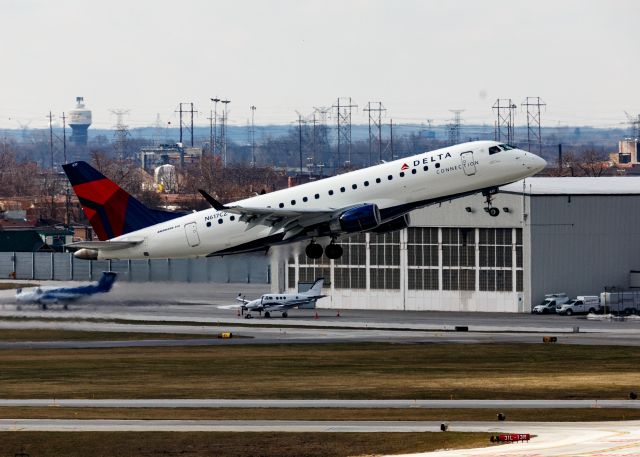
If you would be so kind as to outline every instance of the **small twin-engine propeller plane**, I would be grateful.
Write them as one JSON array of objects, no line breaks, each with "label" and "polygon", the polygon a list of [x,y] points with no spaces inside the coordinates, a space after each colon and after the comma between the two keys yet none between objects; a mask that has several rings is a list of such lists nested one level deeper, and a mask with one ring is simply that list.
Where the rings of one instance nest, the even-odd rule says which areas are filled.
[{"label": "small twin-engine propeller plane", "polygon": [[264,318],[271,318],[271,312],[277,311],[282,313],[283,318],[288,318],[288,310],[296,307],[301,308],[310,305],[314,306],[317,300],[327,296],[321,294],[322,289],[324,282],[324,278],[318,278],[308,291],[299,293],[265,294],[259,298],[254,300],[246,300],[240,295],[235,299],[242,303],[240,307],[245,318],[252,318],[251,312],[256,311],[260,313],[264,312]]},{"label": "small twin-engine propeller plane", "polygon": [[47,305],[63,302],[66,310],[68,301],[69,302],[88,297],[97,293],[105,293],[110,291],[117,277],[117,273],[113,272],[103,272],[100,280],[96,283],[80,286],[57,287],[53,286],[47,287],[37,287],[25,289],[20,288],[16,290],[16,299],[18,303],[33,303],[40,304],[43,309],[47,309]]},{"label": "small twin-engine propeller plane", "polygon": [[[72,242],[69,247],[78,249],[74,256],[86,259],[139,259],[214,256],[265,250],[274,245],[310,240],[304,251],[309,258],[318,259],[324,254],[332,260],[342,257],[342,247],[334,242],[340,237],[364,231],[385,233],[409,227],[409,212],[421,207],[481,192],[486,198],[486,211],[492,216],[499,215],[499,208],[491,206],[492,196],[500,186],[534,175],[545,167],[546,161],[533,154],[510,145],[493,141],[477,141],[457,145],[377,165],[226,204],[222,204],[204,191],[199,191],[213,208],[193,213],[175,213],[147,208],[84,161],[62,165],[85,213],[100,241]],[[332,240],[325,248],[316,241],[320,238]]]}]

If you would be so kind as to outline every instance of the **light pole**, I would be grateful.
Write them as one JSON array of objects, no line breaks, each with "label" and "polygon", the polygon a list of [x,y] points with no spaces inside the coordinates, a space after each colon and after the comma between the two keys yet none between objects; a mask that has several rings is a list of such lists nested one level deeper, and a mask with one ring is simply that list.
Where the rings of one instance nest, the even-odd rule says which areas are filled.
[{"label": "light pole", "polygon": [[252,161],[252,165],[255,169],[256,164],[255,155],[255,130],[254,117],[256,108],[257,107],[253,105],[250,107],[252,111],[251,138]]},{"label": "light pole", "polygon": [[216,136],[217,132],[216,133],[217,127],[217,104],[220,100],[218,97],[209,99],[214,103],[213,125],[210,132],[210,138],[212,155],[215,155],[216,147],[216,140],[217,140]]},{"label": "light pole", "polygon": [[227,142],[226,137],[227,131],[226,133],[227,113],[227,106],[230,100],[221,100],[224,106],[222,125],[222,135],[221,133],[222,140],[222,144],[223,162],[225,169],[227,165]]}]

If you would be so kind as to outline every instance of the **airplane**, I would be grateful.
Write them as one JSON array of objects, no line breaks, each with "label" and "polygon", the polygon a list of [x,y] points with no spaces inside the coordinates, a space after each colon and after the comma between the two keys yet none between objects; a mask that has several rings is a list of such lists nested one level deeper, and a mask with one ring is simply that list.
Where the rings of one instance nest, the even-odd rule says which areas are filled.
[{"label": "airplane", "polygon": [[20,288],[16,290],[16,299],[18,303],[36,303],[41,305],[42,309],[47,309],[47,305],[63,302],[65,310],[67,307],[67,302],[74,301],[84,297],[88,297],[97,293],[105,293],[110,291],[117,277],[117,273],[113,272],[103,272],[99,281],[88,285],[63,287],[37,287],[25,289]]},{"label": "airplane", "polygon": [[[244,318],[252,318],[251,311],[264,312],[264,318],[271,318],[271,312],[277,311],[282,313],[282,318],[287,318],[289,309],[297,307],[305,307],[305,305],[315,305],[317,300],[327,296],[321,294],[322,289],[324,282],[324,278],[318,278],[308,291],[299,293],[265,294],[259,298],[254,300],[246,300],[240,295],[235,299],[242,303],[241,307]],[[247,314],[243,314],[246,310]]]},{"label": "airplane", "polygon": [[[84,161],[65,164],[63,168],[99,241],[82,241],[68,244],[78,259],[126,259],[189,258],[261,251],[267,251],[271,246],[308,240],[305,251],[308,258],[317,259],[324,253],[330,260],[342,257],[342,247],[335,243],[338,238],[365,231],[380,233],[396,231],[410,226],[409,212],[418,208],[482,192],[486,200],[486,211],[494,217],[499,215],[499,208],[491,206],[492,198],[500,186],[534,175],[545,167],[546,161],[531,153],[504,143],[493,141],[475,141],[435,150],[226,204],[222,204],[204,191],[199,191],[213,208],[190,213],[176,213],[148,208]],[[319,239],[331,241],[324,247],[318,243]]]}]

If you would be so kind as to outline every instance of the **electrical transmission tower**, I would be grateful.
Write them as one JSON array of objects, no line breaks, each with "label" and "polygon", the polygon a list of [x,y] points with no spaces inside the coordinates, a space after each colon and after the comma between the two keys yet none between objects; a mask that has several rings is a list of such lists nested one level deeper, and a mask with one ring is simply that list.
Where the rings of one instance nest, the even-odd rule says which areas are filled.
[{"label": "electrical transmission tower", "polygon": [[631,139],[640,139],[640,114],[635,116],[630,115],[629,113],[625,111],[625,114],[628,120],[627,122],[630,126],[631,129],[630,134]]},{"label": "electrical transmission tower", "polygon": [[117,116],[117,122],[114,128],[114,148],[119,159],[121,160],[125,158],[127,147],[127,139],[130,135],[128,128],[128,125],[124,125],[123,119],[124,115],[129,113],[130,110],[119,109],[115,109],[110,111]]},{"label": "electrical transmission tower", "polygon": [[382,117],[382,112],[386,111],[381,102],[368,102],[367,106],[364,111],[368,112],[369,143],[369,166],[372,166],[372,159],[374,144],[377,148],[378,152],[378,163],[382,163],[382,125],[381,121]]},{"label": "electrical transmission tower", "polygon": [[452,145],[460,143],[461,119],[461,113],[466,110],[448,110],[454,114],[454,117],[452,121],[448,126],[448,141],[450,145]]},{"label": "electrical transmission tower", "polygon": [[256,168],[254,167],[256,166],[255,147],[255,114],[256,106],[252,105],[250,108],[252,113],[251,120],[251,136],[250,140],[251,140],[252,162],[252,167]]},{"label": "electrical transmission tower", "polygon": [[541,107],[546,106],[546,104],[541,101],[540,97],[527,97],[522,104],[527,110],[527,136],[528,150],[531,151],[532,144],[537,143],[538,145],[538,152],[540,153],[542,149],[541,124]]},{"label": "electrical transmission tower", "polygon": [[[180,143],[183,143],[183,127],[187,129],[190,133],[190,144],[192,148],[194,145],[194,113],[198,113],[194,109],[194,105],[192,102],[186,103],[179,103],[179,110],[176,111],[179,112],[180,126]],[[185,127],[183,120],[183,113],[190,113],[190,127]],[[183,105],[190,105],[190,110],[183,110]]]},{"label": "electrical transmission tower", "polygon": [[338,98],[336,104],[332,107],[336,109],[337,125],[337,160],[335,166],[336,169],[342,165],[341,161],[342,157],[341,154],[343,149],[346,149],[347,155],[347,160],[345,164],[351,165],[351,148],[352,144],[351,139],[351,126],[352,108],[357,108],[357,105],[353,104],[351,97],[346,98]]},{"label": "electrical transmission tower", "polygon": [[318,150],[319,148],[320,155],[325,161],[329,153],[329,131],[327,127],[327,120],[331,113],[333,107],[314,107],[314,149],[313,154],[314,158],[314,162],[321,172],[324,165],[324,163],[319,163]]},{"label": "electrical transmission tower", "polygon": [[514,138],[514,123],[516,106],[511,99],[497,99],[492,108],[497,113],[497,119],[495,125],[494,137],[495,141],[504,141],[508,143],[512,143]]}]

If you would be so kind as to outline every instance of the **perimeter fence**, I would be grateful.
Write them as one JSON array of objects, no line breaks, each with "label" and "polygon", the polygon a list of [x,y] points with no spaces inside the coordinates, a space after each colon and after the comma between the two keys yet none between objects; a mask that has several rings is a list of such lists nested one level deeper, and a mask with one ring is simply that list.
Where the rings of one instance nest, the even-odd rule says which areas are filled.
[{"label": "perimeter fence", "polygon": [[155,282],[159,281],[172,282],[217,283],[248,283],[265,284],[270,283],[269,257],[261,254],[243,254],[230,256],[192,259],[105,260],[97,260],[93,261],[77,259],[70,253],[10,252],[0,252],[0,279],[53,280],[98,280],[103,271],[116,271],[120,281],[141,282]]}]

